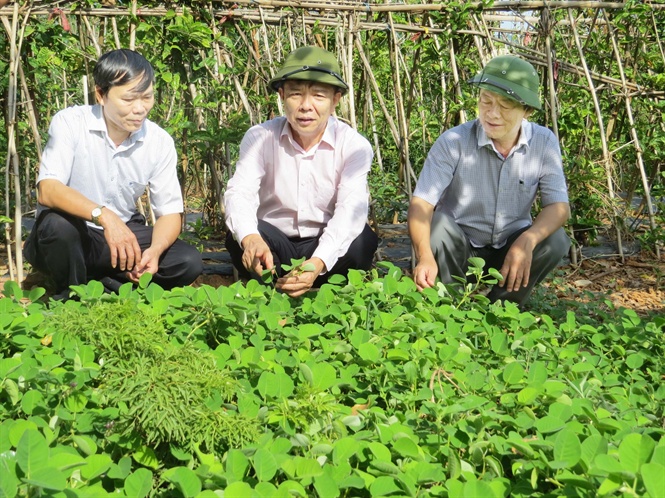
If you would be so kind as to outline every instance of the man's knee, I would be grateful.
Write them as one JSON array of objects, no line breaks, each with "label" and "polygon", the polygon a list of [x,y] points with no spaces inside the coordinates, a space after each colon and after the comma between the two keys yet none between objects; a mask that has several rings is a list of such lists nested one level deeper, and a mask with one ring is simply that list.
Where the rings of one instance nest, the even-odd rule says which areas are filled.
[{"label": "man's knee", "polygon": [[375,253],[378,247],[379,239],[375,232],[366,224],[362,232],[351,244],[347,252],[347,256],[351,259],[349,267],[356,269],[367,270],[371,267]]},{"label": "man's knee", "polygon": [[543,241],[538,247],[534,255],[534,259],[546,262],[551,266],[557,265],[569,251],[571,244],[570,239],[563,228],[560,228]]},{"label": "man's knee", "polygon": [[55,211],[50,211],[43,215],[34,228],[37,232],[38,241],[61,241],[67,243],[72,243],[80,239],[79,232],[80,228],[74,220]]},{"label": "man's knee", "polygon": [[452,216],[436,211],[435,212],[432,219],[430,235],[430,244],[439,272],[439,277],[443,283],[452,283],[456,281],[454,277],[464,277],[466,273],[468,264],[468,259],[472,255],[468,238]]},{"label": "man's knee", "polygon": [[468,240],[462,229],[452,217],[441,212],[435,211],[432,220],[430,232],[430,239],[433,252],[435,252],[441,248],[447,248],[447,252],[455,253],[460,252],[465,252],[468,245]]},{"label": "man's knee", "polygon": [[180,249],[178,256],[180,269],[181,269],[180,285],[189,285],[200,276],[203,271],[203,263],[201,253],[194,247],[187,244],[184,244]]}]

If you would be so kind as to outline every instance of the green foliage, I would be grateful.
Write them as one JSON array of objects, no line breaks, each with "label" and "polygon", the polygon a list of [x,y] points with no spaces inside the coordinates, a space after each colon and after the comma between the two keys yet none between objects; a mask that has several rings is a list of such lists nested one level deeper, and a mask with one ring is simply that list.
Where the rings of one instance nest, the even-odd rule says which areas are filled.
[{"label": "green foliage", "polygon": [[[499,277],[482,274],[482,260],[470,264],[479,283],[436,287],[419,292],[397,267],[386,264],[367,274],[355,271],[295,300],[253,281],[215,289],[207,286],[166,291],[145,281],[139,289],[122,288],[119,297],[99,297],[94,283],[78,291],[81,302],[26,304],[22,295],[9,287],[0,303],[6,347],[0,360],[0,480],[7,495],[74,489],[100,497],[112,492],[133,496],[205,496],[215,490],[251,496],[388,496],[594,496],[616,494],[657,498],[665,460],[663,371],[665,319],[644,320],[629,310],[614,310],[611,321],[600,318],[594,325],[570,312],[556,319],[521,312],[513,305],[490,304],[478,291]],[[187,399],[191,410],[180,408]]]},{"label": "green foliage", "polygon": [[372,211],[378,223],[392,223],[395,217],[402,222],[406,221],[406,212],[408,208],[408,195],[401,186],[396,173],[382,171],[375,169],[369,176],[369,184],[372,207]]}]

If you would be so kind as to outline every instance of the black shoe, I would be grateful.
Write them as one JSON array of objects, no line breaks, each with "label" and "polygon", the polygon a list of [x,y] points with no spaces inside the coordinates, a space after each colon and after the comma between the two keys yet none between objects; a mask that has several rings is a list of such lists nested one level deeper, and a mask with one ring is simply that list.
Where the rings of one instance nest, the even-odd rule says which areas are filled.
[{"label": "black shoe", "polygon": [[100,281],[103,285],[106,293],[113,293],[117,294],[120,288],[123,283],[111,277],[103,277]]}]

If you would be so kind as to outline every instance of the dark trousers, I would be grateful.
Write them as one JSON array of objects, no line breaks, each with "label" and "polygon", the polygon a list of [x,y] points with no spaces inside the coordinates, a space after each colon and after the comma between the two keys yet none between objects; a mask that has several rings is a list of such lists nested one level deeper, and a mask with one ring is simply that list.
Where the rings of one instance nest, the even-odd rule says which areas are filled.
[{"label": "dark trousers", "polygon": [[[258,225],[259,233],[271,250],[276,271],[279,276],[286,274],[281,268],[282,264],[290,264],[292,259],[296,260],[303,258],[307,259],[311,258],[318,245],[319,237],[301,238],[289,238],[285,234],[269,223],[259,220]],[[315,279],[314,287],[319,287],[328,281],[329,277],[336,274],[346,275],[350,269],[369,270],[372,264],[374,255],[378,246],[378,238],[374,231],[366,224],[364,229],[358,237],[353,241],[345,255],[339,258],[336,264],[324,274]],[[253,277],[245,268],[242,262],[243,251],[229,230],[226,239],[226,247],[232,259],[233,265],[237,270],[240,277],[247,279]]]},{"label": "dark trousers", "polygon": [[[444,283],[451,283],[456,281],[452,276],[466,277],[469,257],[480,257],[486,262],[485,269],[492,268],[499,270],[502,266],[507,253],[514,242],[528,227],[518,230],[509,237],[505,245],[498,249],[489,246],[478,248],[472,246],[468,238],[459,225],[449,216],[435,211],[432,221],[431,236],[431,246],[439,271],[440,280]],[[492,302],[499,300],[514,302],[521,306],[527,301],[534,287],[544,279],[561,261],[568,252],[571,242],[562,227],[539,244],[534,249],[528,285],[515,292],[508,292],[505,288],[498,285],[493,286],[488,297]]]},{"label": "dark trousers", "polygon": [[[90,280],[100,280],[109,277],[120,282],[128,281],[124,273],[111,266],[110,249],[105,239],[103,230],[89,227],[84,220],[49,208],[40,214],[24,247],[25,258],[36,269],[48,275],[53,279],[57,293],[65,297],[71,285],[85,284]],[[196,248],[179,239],[161,255],[158,272],[154,275],[152,280],[166,289],[191,284],[202,272],[202,256]],[[142,252],[151,245],[153,227],[145,226],[145,217],[137,213],[127,222],[127,226],[135,235]]]}]

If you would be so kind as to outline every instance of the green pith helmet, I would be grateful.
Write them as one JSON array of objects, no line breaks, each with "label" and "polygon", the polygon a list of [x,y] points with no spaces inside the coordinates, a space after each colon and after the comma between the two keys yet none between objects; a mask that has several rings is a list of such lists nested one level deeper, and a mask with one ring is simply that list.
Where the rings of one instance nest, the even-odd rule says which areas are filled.
[{"label": "green pith helmet", "polygon": [[333,54],[321,48],[313,46],[307,46],[296,49],[287,56],[281,68],[269,82],[269,87],[276,92],[282,85],[284,81],[290,79],[310,81],[330,84],[340,89],[343,95],[348,90],[348,86],[340,76],[340,68],[337,60]]},{"label": "green pith helmet", "polygon": [[528,62],[513,55],[503,55],[491,59],[480,72],[468,82],[482,88],[514,100],[523,105],[538,109],[542,108],[539,95],[539,78],[535,68]]}]

